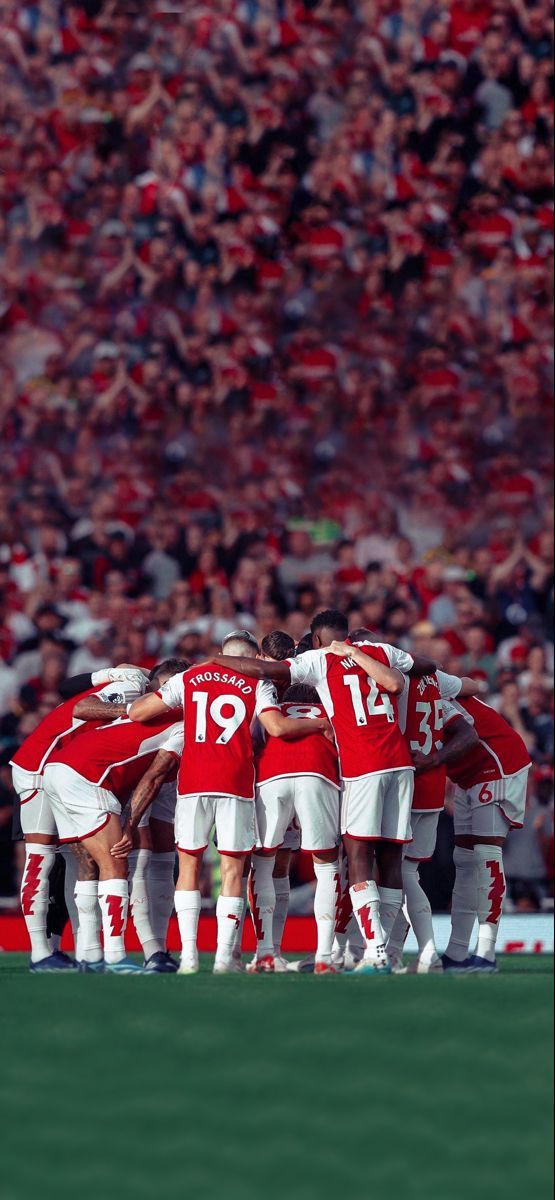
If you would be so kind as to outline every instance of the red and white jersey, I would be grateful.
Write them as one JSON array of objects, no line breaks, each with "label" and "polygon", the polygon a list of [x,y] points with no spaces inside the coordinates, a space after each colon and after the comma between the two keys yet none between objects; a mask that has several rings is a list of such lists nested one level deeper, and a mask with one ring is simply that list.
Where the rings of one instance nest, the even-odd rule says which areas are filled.
[{"label": "red and white jersey", "polygon": [[60,742],[81,727],[85,722],[74,717],[74,710],[81,699],[94,694],[108,703],[125,703],[137,698],[138,694],[136,687],[131,688],[129,683],[119,682],[94,686],[60,704],[47,715],[24,741],[18,749],[10,763],[33,775],[41,775],[47,761]]},{"label": "red and white jersey", "polygon": [[[467,789],[486,781],[508,777],[530,765],[530,757],[525,743],[502,716],[491,707],[474,696],[450,702],[452,709],[474,727],[480,741],[462,760],[447,765],[448,777],[462,788]],[[454,718],[454,714],[446,719],[446,727]]]},{"label": "red and white jersey", "polygon": [[[304,775],[315,776],[330,782],[333,786],[339,788],[339,773],[337,751],[332,742],[321,733],[317,732],[288,742],[276,736],[267,738],[256,760],[256,783],[260,784],[279,778]],[[280,709],[284,716],[293,719],[312,719],[321,718],[325,715],[323,706],[288,702],[280,704]]]},{"label": "red and white jersey", "polygon": [[91,727],[90,723],[66,744],[56,749],[50,757],[49,763],[60,763],[69,767],[91,783],[111,791],[123,806],[161,748],[175,755],[176,761],[180,759],[183,747],[183,724],[179,713],[171,712],[145,724],[132,721],[128,717],[118,719],[110,724]]},{"label": "red and white jersey", "polygon": [[[405,677],[405,688],[399,699],[399,722],[408,744],[411,753],[418,751],[426,756],[442,748],[442,733],[444,725],[444,707],[448,702],[442,700],[438,678],[436,673],[417,678]],[[437,811],[443,809],[446,783],[446,766],[440,766],[415,777],[412,810],[417,811]]]},{"label": "red and white jersey", "polygon": [[[372,679],[349,657],[340,658],[325,649],[309,651],[288,662],[292,682],[307,683],[315,687],[334,730],[339,759],[340,777],[347,781],[368,775],[414,767],[399,725],[396,697],[380,690]],[[391,645],[376,643],[356,643],[370,658],[406,673],[413,667],[413,659],[409,654]]]},{"label": "red and white jersey", "polygon": [[230,669],[190,667],[186,672],[175,675],[163,685],[159,694],[166,705],[183,709],[185,746],[178,777],[178,795],[225,795],[247,800],[254,800],[255,775],[252,725],[255,717],[268,710],[279,708],[275,688],[268,680],[256,681]]}]

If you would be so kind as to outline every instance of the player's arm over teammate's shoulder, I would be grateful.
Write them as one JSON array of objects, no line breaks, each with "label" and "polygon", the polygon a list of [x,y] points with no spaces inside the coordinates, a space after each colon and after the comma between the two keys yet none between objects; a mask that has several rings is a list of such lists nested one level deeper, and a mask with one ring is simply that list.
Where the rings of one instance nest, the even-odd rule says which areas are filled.
[{"label": "player's arm over teammate's shoulder", "polygon": [[403,691],[404,683],[404,677],[402,671],[398,668],[389,666],[369,656],[359,646],[339,641],[333,641],[329,648],[330,652],[339,657],[351,658],[377,685],[383,691],[393,694],[399,694]]},{"label": "player's arm over teammate's shoulder", "polygon": [[293,740],[306,737],[315,733],[330,734],[331,727],[326,717],[318,717],[309,721],[305,718],[295,718],[287,717],[277,709],[270,709],[259,714],[259,720],[268,734],[274,737],[279,737],[285,740]]},{"label": "player's arm over teammate's shoulder", "polygon": [[459,677],[438,669],[437,674],[441,697],[447,700],[458,697],[462,698],[470,696],[481,696],[487,689],[487,685],[482,680],[478,680],[467,677]]},{"label": "player's arm over teammate's shoulder", "polygon": [[152,691],[136,700],[128,706],[127,713],[131,720],[143,723],[151,720],[166,713],[170,710],[183,708],[183,671],[172,675],[157,691]]},{"label": "player's arm over teammate's shoulder", "polygon": [[210,663],[243,675],[260,680],[269,679],[278,682],[290,682],[291,676],[290,668],[287,661],[265,660],[258,658],[219,654],[210,659]]},{"label": "player's arm over teammate's shoulder", "polygon": [[479,739],[474,726],[461,715],[448,701],[444,701],[443,710],[444,724],[442,733],[443,745],[428,755],[424,755],[419,751],[413,753],[413,761],[418,774],[454,762],[463,757],[478,744]]}]

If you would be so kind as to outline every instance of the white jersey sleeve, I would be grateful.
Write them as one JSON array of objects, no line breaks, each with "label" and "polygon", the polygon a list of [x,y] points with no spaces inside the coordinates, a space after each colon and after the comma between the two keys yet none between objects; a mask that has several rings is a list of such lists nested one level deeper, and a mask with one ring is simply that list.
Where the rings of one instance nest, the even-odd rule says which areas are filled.
[{"label": "white jersey sleeve", "polygon": [[437,673],[441,697],[446,700],[452,699],[459,695],[462,687],[462,680],[457,676],[438,670]]},{"label": "white jersey sleeve", "polygon": [[320,649],[305,652],[295,659],[287,660],[289,665],[292,683],[307,683],[317,689],[322,680],[326,678],[327,671],[325,650]]},{"label": "white jersey sleeve", "polygon": [[397,669],[407,675],[414,665],[414,659],[409,653],[394,645],[385,643],[381,644],[377,643],[386,654],[389,660],[390,667]]},{"label": "white jersey sleeve", "polygon": [[272,682],[268,679],[263,679],[258,681],[255,694],[255,715],[257,716],[265,711],[279,707],[276,689]]},{"label": "white jersey sleeve", "polygon": [[158,694],[168,708],[183,708],[184,690],[183,678],[185,673],[178,673],[171,677],[159,690]]},{"label": "white jersey sleeve", "polygon": [[129,679],[107,683],[96,695],[98,699],[104,702],[114,704],[128,704],[139,698],[143,693],[145,689],[138,686],[138,681],[133,681]]},{"label": "white jersey sleeve", "polygon": [[160,749],[164,750],[181,760],[184,746],[184,726],[182,721],[178,721],[170,726],[164,733],[164,739],[160,745]]}]

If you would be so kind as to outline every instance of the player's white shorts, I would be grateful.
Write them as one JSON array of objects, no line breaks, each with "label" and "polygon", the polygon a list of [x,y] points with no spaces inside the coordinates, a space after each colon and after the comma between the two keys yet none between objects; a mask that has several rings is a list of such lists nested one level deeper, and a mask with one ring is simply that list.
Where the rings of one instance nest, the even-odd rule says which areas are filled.
[{"label": "player's white shorts", "polygon": [[280,848],[285,850],[289,850],[293,852],[299,850],[301,846],[301,829],[296,817],[293,817],[285,832],[282,846]]},{"label": "player's white shorts", "polygon": [[478,784],[468,789],[456,788],[454,802],[454,822],[456,835],[503,836],[512,828],[519,828],[523,826],[526,803],[527,780],[530,767],[528,766],[511,776]]},{"label": "player's white shorts", "polygon": [[334,849],[339,844],[339,791],[333,784],[316,776],[300,775],[280,778],[261,783],[256,789],[256,814],[258,830],[257,847],[267,849],[276,849],[284,845],[287,830],[294,816],[300,826],[301,834],[300,846],[304,851],[321,852]]},{"label": "player's white shorts", "polygon": [[149,811],[151,817],[170,824],[174,824],[175,818],[177,794],[175,781],[163,783],[157,796],[153,802]]},{"label": "player's white shorts", "polygon": [[212,795],[182,796],[178,795],[175,814],[175,839],[178,850],[193,853],[201,852],[207,847],[213,825],[216,829],[217,846],[220,853],[237,854],[250,853],[256,843],[255,807],[253,801],[227,796]]},{"label": "player's white shorts", "polygon": [[99,832],[107,824],[112,813],[119,816],[121,812],[121,805],[112,792],[92,783],[64,764],[55,763],[46,765],[44,773],[44,789],[51,806],[58,829],[60,843],[83,840]]},{"label": "player's white shorts", "polygon": [[406,846],[404,856],[412,860],[427,861],[432,858],[436,845],[438,825],[440,810],[430,811],[419,811],[412,810],[411,817],[412,841]]},{"label": "player's white shorts", "polygon": [[58,831],[50,802],[44,791],[42,776],[33,775],[15,765],[12,768],[12,776],[13,786],[20,799],[20,818],[21,828],[24,835],[37,834],[45,836],[57,837]]},{"label": "player's white shorts", "polygon": [[354,780],[344,781],[341,803],[341,833],[362,840],[385,840],[404,843],[411,841],[411,808],[414,784],[414,771],[409,768],[366,775]]}]

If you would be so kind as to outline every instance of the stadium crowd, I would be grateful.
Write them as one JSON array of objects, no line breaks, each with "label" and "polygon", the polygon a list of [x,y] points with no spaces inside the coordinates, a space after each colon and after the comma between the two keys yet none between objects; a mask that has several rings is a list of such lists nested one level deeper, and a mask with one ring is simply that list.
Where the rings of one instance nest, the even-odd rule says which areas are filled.
[{"label": "stadium crowd", "polygon": [[[336,607],[405,649],[432,653],[449,671],[485,678],[494,703],[524,738],[545,787],[553,773],[552,523],[549,517],[553,208],[550,143],[553,130],[551,4],[518,0],[460,0],[436,6],[398,0],[217,0],[190,2],[0,3],[0,226],[0,428],[0,734],[3,762],[57,699],[61,678],[126,660],[148,668],[167,653],[200,662],[238,624],[262,636],[278,625],[300,639],[318,608]],[[532,794],[530,854],[514,865],[517,882],[533,876],[535,806],[546,806]],[[7,850],[10,802],[0,805]]]}]

